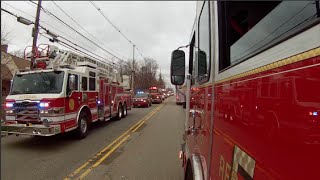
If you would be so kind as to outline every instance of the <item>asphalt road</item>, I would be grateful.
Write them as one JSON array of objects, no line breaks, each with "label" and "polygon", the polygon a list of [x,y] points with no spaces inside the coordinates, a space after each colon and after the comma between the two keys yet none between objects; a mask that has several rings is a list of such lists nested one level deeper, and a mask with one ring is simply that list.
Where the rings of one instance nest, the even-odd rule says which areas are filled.
[{"label": "asphalt road", "polygon": [[82,140],[76,140],[69,134],[61,135],[50,137],[7,136],[1,138],[1,179],[8,180],[22,179],[24,180],[33,179],[92,179],[182,179],[182,171],[181,164],[178,158],[178,153],[182,139],[183,122],[184,112],[181,106],[175,105],[174,98],[172,97],[166,100],[167,102],[160,105],[154,105],[149,108],[134,108],[125,119],[118,121],[111,121],[104,123],[96,123],[91,127],[90,132],[86,138]]}]

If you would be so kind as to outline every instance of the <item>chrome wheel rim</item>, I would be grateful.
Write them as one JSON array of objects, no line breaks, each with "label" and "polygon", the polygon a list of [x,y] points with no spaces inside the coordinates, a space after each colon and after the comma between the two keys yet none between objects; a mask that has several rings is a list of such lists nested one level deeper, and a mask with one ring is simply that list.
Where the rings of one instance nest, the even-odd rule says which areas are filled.
[{"label": "chrome wheel rim", "polygon": [[124,114],[126,117],[127,114],[127,110],[125,106],[124,108]]},{"label": "chrome wheel rim", "polygon": [[80,122],[80,128],[82,133],[85,133],[87,129],[87,123],[85,119],[83,117]]},{"label": "chrome wheel rim", "polygon": [[119,113],[119,117],[122,117],[122,110],[120,106],[118,111]]}]

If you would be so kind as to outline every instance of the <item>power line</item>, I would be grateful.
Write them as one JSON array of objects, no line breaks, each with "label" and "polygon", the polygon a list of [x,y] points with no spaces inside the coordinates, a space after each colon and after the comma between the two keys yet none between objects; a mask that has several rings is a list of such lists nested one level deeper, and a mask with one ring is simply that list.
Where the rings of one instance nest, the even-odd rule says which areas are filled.
[{"label": "power line", "polygon": [[[98,58],[91,55],[71,45],[63,41],[59,40],[56,42],[61,45],[63,44],[65,48],[67,45],[67,48],[72,48],[72,49],[82,53],[86,55],[87,55],[87,56],[99,61],[101,63],[106,63],[105,61],[107,59],[103,59],[103,57],[100,56],[96,54],[91,52],[93,54],[101,58],[104,60],[98,59]],[[115,66],[115,64],[113,63],[107,63],[108,65],[113,66]],[[50,37],[48,37],[44,35],[41,35],[44,37],[50,40]],[[79,47],[85,50],[85,51],[89,51],[84,48],[79,46],[78,46],[76,47]],[[120,68],[120,66],[118,66],[116,67]]]},{"label": "power line", "polygon": [[[99,57],[107,61],[111,62],[112,63],[108,63],[104,61],[102,61],[90,55],[89,54],[82,51],[60,40],[59,40],[60,42],[65,44],[68,45],[74,49],[83,53],[98,60],[103,63],[107,63],[109,65],[115,66],[115,63],[114,63],[109,60],[107,60],[100,56],[80,46],[65,38],[61,36],[58,37],[61,37],[63,39],[67,40],[67,41],[72,43],[76,46],[81,48]],[[5,9],[1,8],[1,10],[13,16],[18,17],[19,17],[19,16]],[[48,31],[45,27],[41,26],[41,28],[47,31]],[[46,36],[45,36],[41,33],[42,36],[47,38],[49,39],[51,38],[49,38]],[[117,67],[120,67],[118,64]],[[33,21],[32,23],[34,23]]]},{"label": "power line", "polygon": [[[106,59],[92,52],[94,50],[88,50],[80,46],[66,38],[60,35],[58,36],[62,38],[63,39],[64,39],[73,44],[76,45],[76,46],[86,50],[87,51],[92,53],[93,54],[94,54],[99,57],[106,60]],[[29,14],[24,11],[18,9],[6,3],[4,4],[6,4],[17,10],[22,12],[34,18],[35,18],[35,17]],[[16,17],[20,17],[17,15],[16,15],[9,11],[2,8],[0,9]],[[115,66],[115,63],[113,61],[107,60],[109,63],[110,61],[109,65]],[[43,20],[42,22],[55,29],[59,31],[58,29],[54,27],[49,25],[49,24],[44,22]],[[40,26],[43,30],[48,31],[48,29],[42,26]],[[74,40],[74,39],[69,36],[61,31],[59,32],[61,32],[65,35]],[[43,33],[39,33],[42,35],[43,37]],[[87,46],[85,45],[80,42],[82,45]],[[119,65],[116,66],[119,67]]]},{"label": "power line", "polygon": [[[82,29],[86,32],[92,37],[103,45],[104,45],[104,43],[100,41],[100,40],[95,37],[82,26],[76,21],[67,13],[57,4],[53,1],[50,1],[56,6],[67,16]],[[121,56],[123,55],[121,55],[110,48],[107,49],[109,49],[115,53],[116,53]]]},{"label": "power line", "polygon": [[125,61],[123,60],[110,52],[102,47],[91,40],[75,29],[61,19],[54,14],[49,11],[46,9],[42,7],[43,13],[44,11],[47,15],[52,16],[62,23],[63,24],[70,28],[70,29],[74,31],[78,34],[82,36],[82,37],[86,39],[95,45],[109,54],[114,57],[115,57],[121,61]]},{"label": "power line", "polygon": [[120,30],[120,29],[115,26],[104,14],[101,9],[97,6],[91,1],[90,2],[100,13],[115,29],[130,43],[133,45],[135,44],[125,36]]},{"label": "power line", "polygon": [[19,16],[16,15],[11,12],[6,10],[2,8],[1,9],[1,10],[9,14],[18,18]]},{"label": "power line", "polygon": [[[73,38],[69,35],[58,29],[43,21],[41,21],[41,22],[54,29],[65,35],[70,38],[76,41],[85,46],[86,46],[86,45],[76,39]],[[30,16],[30,17],[34,18],[36,17],[26,12],[16,8],[13,6],[5,2],[2,2],[5,4],[13,8],[14,9],[23,13]],[[16,17],[18,17],[17,15],[13,14],[14,13],[8,11],[4,9],[1,9],[4,11]],[[33,3],[35,2],[29,1]],[[41,26],[42,28],[44,27],[42,26]],[[93,51],[93,49],[90,50]],[[45,27],[44,29],[46,29]]]},{"label": "power line", "polygon": [[[65,33],[57,28],[44,21],[40,20],[41,23],[43,23],[59,32],[76,41],[85,46],[88,46],[78,40],[73,38],[69,35]],[[16,10],[21,12],[33,18],[34,18],[36,17],[24,11],[14,7],[14,6],[11,5],[5,2],[2,2],[5,4]],[[30,4],[25,1],[24,2],[28,4]],[[31,1],[30,1],[28,2],[35,3]],[[36,8],[38,7],[32,6]]]},{"label": "power line", "polygon": [[139,52],[143,58],[144,58],[144,57],[141,52],[136,45],[123,34],[118,27],[116,27],[106,15],[102,12],[101,8],[100,8],[91,1],[90,2],[95,8],[96,9],[97,9],[102,16],[113,26],[113,28],[117,30],[128,42],[138,49]]},{"label": "power line", "polygon": [[[77,39],[74,38],[67,34],[55,27],[50,25],[50,24],[47,23],[41,20],[40,22],[45,24],[50,27],[59,32],[62,34],[63,34],[73,40],[78,42],[79,43],[84,46],[87,46],[87,45],[81,42]],[[36,17],[34,16],[33,16],[27,13],[26,12],[16,8],[12,6],[12,8],[13,8],[26,14],[34,18]],[[90,50],[93,51],[95,51],[89,46],[87,47],[90,47]],[[30,4],[25,1],[24,2],[28,4]],[[30,1],[28,2],[35,3],[31,1]],[[10,6],[12,5],[7,4]],[[34,6],[33,6],[33,7],[37,8]]]}]

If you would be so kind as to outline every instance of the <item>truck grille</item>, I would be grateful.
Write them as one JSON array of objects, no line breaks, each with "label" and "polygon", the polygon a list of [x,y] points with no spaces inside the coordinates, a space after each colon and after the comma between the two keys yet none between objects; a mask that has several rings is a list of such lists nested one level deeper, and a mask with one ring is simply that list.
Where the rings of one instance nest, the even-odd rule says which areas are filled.
[{"label": "truck grille", "polygon": [[24,102],[20,103],[15,103],[15,107],[16,119],[19,123],[26,123],[30,122],[35,123],[39,123],[41,122],[39,117],[39,113],[38,104],[37,102]]}]

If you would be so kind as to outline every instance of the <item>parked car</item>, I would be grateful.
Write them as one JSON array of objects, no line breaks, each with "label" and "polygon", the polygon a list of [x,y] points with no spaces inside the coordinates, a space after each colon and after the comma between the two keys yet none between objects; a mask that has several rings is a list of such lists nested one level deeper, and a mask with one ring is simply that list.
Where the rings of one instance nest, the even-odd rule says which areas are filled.
[{"label": "parked car", "polygon": [[149,93],[138,93],[138,95],[137,93],[133,99],[133,107],[148,107],[152,105],[152,101],[151,97]]}]

